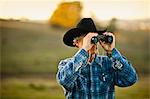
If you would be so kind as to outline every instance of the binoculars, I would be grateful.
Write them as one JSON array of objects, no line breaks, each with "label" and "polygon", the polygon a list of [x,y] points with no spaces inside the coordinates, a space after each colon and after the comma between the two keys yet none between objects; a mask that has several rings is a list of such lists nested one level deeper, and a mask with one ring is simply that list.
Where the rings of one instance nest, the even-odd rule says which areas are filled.
[{"label": "binoculars", "polygon": [[111,44],[113,41],[113,37],[112,36],[108,36],[107,34],[107,36],[102,34],[100,36],[100,34],[97,36],[95,36],[91,38],[91,43],[93,44],[97,44],[97,41],[98,43],[101,39],[102,42],[105,41],[105,43]]}]

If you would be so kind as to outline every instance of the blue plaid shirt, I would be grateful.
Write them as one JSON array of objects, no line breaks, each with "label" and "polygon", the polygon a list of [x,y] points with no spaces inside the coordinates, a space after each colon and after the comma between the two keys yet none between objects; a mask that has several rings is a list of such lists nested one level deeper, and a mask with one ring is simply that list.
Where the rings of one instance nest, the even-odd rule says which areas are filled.
[{"label": "blue plaid shirt", "polygon": [[105,56],[95,55],[95,56],[94,60],[90,63],[87,62],[89,57],[88,53],[83,49],[81,49],[71,58],[70,58],[63,60],[59,63],[57,75],[57,80],[62,86],[65,92],[65,95],[67,99],[113,99],[115,98],[114,93],[114,86],[116,85],[120,87],[123,87],[130,86],[136,82],[137,80],[137,75],[135,70],[132,66],[127,60],[126,58],[121,55],[119,51],[115,48],[112,50],[112,54],[111,57]]}]

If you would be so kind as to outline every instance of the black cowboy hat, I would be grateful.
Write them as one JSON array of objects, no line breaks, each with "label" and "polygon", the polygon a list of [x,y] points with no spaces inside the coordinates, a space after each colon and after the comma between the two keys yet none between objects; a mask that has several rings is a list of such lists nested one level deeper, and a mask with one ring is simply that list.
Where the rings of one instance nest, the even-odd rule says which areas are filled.
[{"label": "black cowboy hat", "polygon": [[95,25],[92,19],[90,18],[84,18],[77,24],[76,28],[71,29],[65,33],[64,37],[63,38],[63,42],[67,45],[73,47],[75,47],[75,45],[73,45],[73,41],[76,37],[80,37],[81,35],[86,34],[90,32],[95,32],[99,34],[101,34],[105,32],[106,32],[106,30],[98,31],[97,30]]}]

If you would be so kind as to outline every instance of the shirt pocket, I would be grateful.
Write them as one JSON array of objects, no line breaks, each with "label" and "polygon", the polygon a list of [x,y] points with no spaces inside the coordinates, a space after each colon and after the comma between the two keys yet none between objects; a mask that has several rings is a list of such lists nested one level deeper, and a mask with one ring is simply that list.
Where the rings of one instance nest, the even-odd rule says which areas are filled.
[{"label": "shirt pocket", "polygon": [[104,91],[108,90],[113,83],[113,75],[112,77],[111,73],[105,72],[106,73],[101,73],[99,76],[100,82],[100,86],[103,91]]}]

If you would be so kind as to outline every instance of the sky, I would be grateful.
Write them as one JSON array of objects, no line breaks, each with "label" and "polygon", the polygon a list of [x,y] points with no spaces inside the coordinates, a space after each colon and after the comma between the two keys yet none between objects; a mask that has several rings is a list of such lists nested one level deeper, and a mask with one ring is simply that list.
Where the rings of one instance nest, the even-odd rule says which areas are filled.
[{"label": "sky", "polygon": [[[82,15],[82,17],[91,17],[93,16],[101,20],[108,20],[114,17],[120,19],[130,19],[128,20],[137,19],[141,19],[150,18],[150,0],[77,0],[77,1],[81,1],[83,6]],[[74,1],[76,0],[0,0],[0,18],[6,18],[4,19],[11,18],[18,19],[23,18],[27,18],[31,20],[48,20],[57,7],[58,4],[63,1]]]}]

